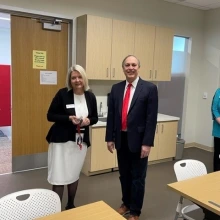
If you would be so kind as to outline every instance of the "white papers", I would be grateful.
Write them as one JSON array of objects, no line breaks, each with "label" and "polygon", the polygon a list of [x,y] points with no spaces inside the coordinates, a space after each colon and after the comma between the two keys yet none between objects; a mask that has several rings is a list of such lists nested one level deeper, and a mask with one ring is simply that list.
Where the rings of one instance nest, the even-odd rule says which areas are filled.
[{"label": "white papers", "polygon": [[57,85],[57,71],[40,71],[40,84],[45,85]]}]

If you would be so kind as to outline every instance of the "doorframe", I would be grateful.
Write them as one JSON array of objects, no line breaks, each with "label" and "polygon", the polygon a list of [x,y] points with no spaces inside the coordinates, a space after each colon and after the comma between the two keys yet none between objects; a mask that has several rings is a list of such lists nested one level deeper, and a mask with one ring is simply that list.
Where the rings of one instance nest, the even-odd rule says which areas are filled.
[{"label": "doorframe", "polygon": [[[62,19],[63,22],[68,23],[68,63],[67,70],[74,62],[75,64],[75,53],[76,55],[75,48],[76,43],[75,26],[75,19],[69,17],[65,15],[58,15],[56,14],[26,9],[2,5],[0,5],[0,12],[3,13],[8,13],[6,14],[21,16],[26,17],[47,18],[52,20],[53,19]],[[18,158],[13,158],[12,156],[12,171],[13,173],[18,172],[36,169],[45,168],[47,167],[47,152],[43,152],[45,153],[40,153],[32,155],[22,156]],[[21,163],[22,160],[25,163]],[[11,130],[13,133],[13,128]],[[13,107],[12,110],[13,112]]]},{"label": "doorframe", "polygon": [[9,13],[7,14],[14,15],[28,17],[32,17],[36,16],[41,17],[53,18],[64,19],[64,21],[68,21],[69,23],[69,29],[68,48],[69,48],[68,55],[68,67],[69,67],[76,62],[76,51],[75,53],[76,47],[76,23],[75,18],[66,15],[58,14],[47,12],[22,8],[9,6],[0,4],[0,12],[3,13]]}]

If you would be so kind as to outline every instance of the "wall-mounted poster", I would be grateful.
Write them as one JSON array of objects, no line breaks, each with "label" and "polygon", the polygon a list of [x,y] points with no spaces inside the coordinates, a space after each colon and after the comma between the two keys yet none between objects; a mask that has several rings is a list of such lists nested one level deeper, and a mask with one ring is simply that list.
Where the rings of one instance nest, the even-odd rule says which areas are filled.
[{"label": "wall-mounted poster", "polygon": [[33,50],[33,69],[46,69],[46,51],[43,51]]}]

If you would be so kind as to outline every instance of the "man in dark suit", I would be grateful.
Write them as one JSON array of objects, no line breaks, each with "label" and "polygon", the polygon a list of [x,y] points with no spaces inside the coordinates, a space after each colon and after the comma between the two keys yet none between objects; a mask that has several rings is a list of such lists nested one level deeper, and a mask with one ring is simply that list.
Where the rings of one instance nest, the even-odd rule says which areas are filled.
[{"label": "man in dark suit", "polygon": [[157,121],[158,105],[158,96],[157,87],[152,83],[142,80],[138,75],[140,64],[139,60],[134,55],[129,55],[123,60],[122,65],[126,80],[116,84],[112,88],[109,99],[107,124],[106,131],[106,140],[108,149],[112,154],[115,147],[116,148],[122,193],[122,204],[118,211],[122,216],[130,212],[128,219],[131,220],[138,220],[141,213],[143,203],[145,188],[145,181],[150,150],[153,145]]}]

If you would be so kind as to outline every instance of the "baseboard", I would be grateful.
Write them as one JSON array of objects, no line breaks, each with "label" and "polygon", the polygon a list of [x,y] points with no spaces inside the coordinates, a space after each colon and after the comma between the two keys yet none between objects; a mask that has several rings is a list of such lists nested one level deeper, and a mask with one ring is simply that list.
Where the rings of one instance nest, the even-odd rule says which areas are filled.
[{"label": "baseboard", "polygon": [[106,170],[95,171],[91,171],[93,172],[89,171],[86,172],[82,170],[82,173],[86,175],[87,176],[91,176],[99,174],[102,174],[114,171],[111,169],[104,169]]},{"label": "baseboard", "polygon": [[183,148],[188,148],[195,147],[200,149],[205,150],[209,152],[213,152],[213,147],[211,147],[204,145],[194,142],[190,143],[185,144],[185,147]]},{"label": "baseboard", "polygon": [[47,167],[47,162],[48,154],[47,152],[43,152],[43,153],[32,154],[19,156],[12,156],[12,172],[15,173],[13,172],[23,171]]},{"label": "baseboard", "polygon": [[150,161],[149,160],[148,165],[151,165],[165,162],[173,161],[173,158],[165,158],[167,159],[163,159],[152,161]]}]

